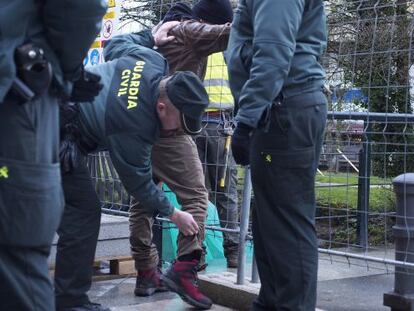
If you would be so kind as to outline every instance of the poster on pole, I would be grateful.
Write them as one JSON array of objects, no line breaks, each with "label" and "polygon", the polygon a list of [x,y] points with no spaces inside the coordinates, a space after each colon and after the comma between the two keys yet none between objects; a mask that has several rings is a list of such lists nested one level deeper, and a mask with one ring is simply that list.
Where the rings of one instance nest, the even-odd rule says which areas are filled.
[{"label": "poster on pole", "polygon": [[121,6],[122,0],[107,0],[108,4],[108,8],[107,12],[103,18],[101,31],[92,45],[87,55],[84,60],[84,67],[93,66],[104,62],[103,55],[103,48],[106,41],[111,39],[115,35],[119,34],[119,26]]}]

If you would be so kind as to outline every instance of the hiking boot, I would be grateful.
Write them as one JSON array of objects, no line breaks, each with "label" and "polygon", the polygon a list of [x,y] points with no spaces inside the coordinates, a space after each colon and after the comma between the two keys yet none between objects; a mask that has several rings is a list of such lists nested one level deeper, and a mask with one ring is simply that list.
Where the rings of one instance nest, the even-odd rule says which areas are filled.
[{"label": "hiking boot", "polygon": [[162,277],[164,284],[172,291],[178,294],[184,301],[193,306],[200,309],[210,309],[212,305],[212,301],[199,290],[198,284],[197,271],[198,260],[193,260],[191,261],[175,261],[167,271]]},{"label": "hiking boot", "polygon": [[238,250],[231,250],[233,251],[229,251],[225,252],[225,256],[227,261],[227,267],[230,268],[237,268],[238,266]]},{"label": "hiking boot", "polygon": [[82,306],[64,308],[62,309],[57,309],[60,311],[110,311],[110,308],[104,307],[101,305],[97,303],[88,302],[88,303],[81,305]]},{"label": "hiking boot", "polygon": [[163,292],[169,290],[164,286],[162,281],[160,277],[161,277],[161,271],[157,268],[147,270],[139,270],[138,275],[136,281],[136,286],[134,292],[135,296],[150,296],[157,292]]}]

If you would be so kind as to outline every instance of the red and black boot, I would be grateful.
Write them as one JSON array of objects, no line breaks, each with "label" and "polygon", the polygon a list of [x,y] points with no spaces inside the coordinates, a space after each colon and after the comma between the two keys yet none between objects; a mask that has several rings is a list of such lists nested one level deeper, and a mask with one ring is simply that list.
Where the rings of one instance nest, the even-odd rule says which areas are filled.
[{"label": "red and black boot", "polygon": [[147,270],[139,270],[138,275],[136,281],[136,286],[134,292],[136,296],[150,296],[157,292],[163,292],[168,290],[164,285],[161,279],[161,271],[157,268]]},{"label": "red and black boot", "polygon": [[199,309],[210,309],[212,305],[212,301],[199,290],[197,272],[198,260],[194,260],[190,261],[175,261],[165,274],[161,276],[165,286],[170,290],[176,293],[186,302],[195,307]]}]

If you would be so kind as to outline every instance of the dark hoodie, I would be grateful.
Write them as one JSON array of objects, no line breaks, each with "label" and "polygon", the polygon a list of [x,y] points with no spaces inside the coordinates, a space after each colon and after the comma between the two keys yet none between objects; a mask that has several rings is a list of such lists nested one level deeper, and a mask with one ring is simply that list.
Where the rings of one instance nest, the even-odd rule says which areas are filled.
[{"label": "dark hoodie", "polygon": [[163,20],[163,24],[164,23],[171,21],[178,21],[189,20],[194,19],[193,13],[191,8],[186,4],[184,3],[178,2],[172,6],[166,14]]}]

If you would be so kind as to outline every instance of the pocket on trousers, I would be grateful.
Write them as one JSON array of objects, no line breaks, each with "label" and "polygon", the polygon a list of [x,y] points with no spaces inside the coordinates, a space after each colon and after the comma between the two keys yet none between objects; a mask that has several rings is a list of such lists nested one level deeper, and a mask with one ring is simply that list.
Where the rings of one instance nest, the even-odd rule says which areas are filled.
[{"label": "pocket on trousers", "polygon": [[263,167],[264,171],[263,173],[269,176],[269,178],[273,185],[279,189],[278,193],[280,193],[282,197],[279,199],[289,201],[306,200],[313,196],[314,186],[314,177],[315,171],[314,167],[315,157],[315,147],[311,147],[293,150],[264,150],[261,154],[262,160],[264,163]]},{"label": "pocket on trousers", "polygon": [[264,150],[262,153],[266,162],[277,167],[278,166],[294,169],[305,169],[313,166],[315,155],[315,146],[305,148],[293,150],[274,150],[276,149],[268,150]]},{"label": "pocket on trousers", "polygon": [[51,244],[55,233],[60,222],[64,204],[61,185],[59,165],[55,164],[46,165],[44,164],[34,164],[25,162],[10,160],[0,159],[0,167],[7,167],[7,179],[4,175],[0,180],[0,244],[29,247],[47,246]]}]

